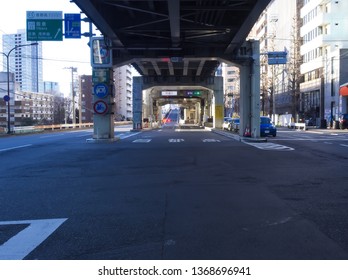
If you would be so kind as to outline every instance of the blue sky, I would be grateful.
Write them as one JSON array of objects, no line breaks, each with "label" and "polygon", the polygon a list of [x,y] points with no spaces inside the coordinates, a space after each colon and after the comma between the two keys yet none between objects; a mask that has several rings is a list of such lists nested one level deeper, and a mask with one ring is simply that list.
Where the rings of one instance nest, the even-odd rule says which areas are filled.
[{"label": "blue sky", "polygon": [[[73,67],[77,67],[79,75],[86,74],[91,75],[90,56],[89,47],[87,46],[88,38],[84,37],[80,39],[64,39],[58,42],[43,41],[43,62],[44,80],[59,82],[62,93],[68,93],[70,89],[71,72],[63,68]],[[0,10],[0,51],[2,51],[2,35],[17,33],[17,29],[26,29],[26,11],[62,11],[63,13],[79,13],[80,11],[76,5],[68,0],[9,0]],[[87,23],[82,22],[82,33],[90,31]],[[0,63],[2,64],[3,60],[1,56]],[[81,18],[86,17],[82,13]],[[3,70],[1,65],[0,71]],[[98,32],[96,35],[99,36]]]}]

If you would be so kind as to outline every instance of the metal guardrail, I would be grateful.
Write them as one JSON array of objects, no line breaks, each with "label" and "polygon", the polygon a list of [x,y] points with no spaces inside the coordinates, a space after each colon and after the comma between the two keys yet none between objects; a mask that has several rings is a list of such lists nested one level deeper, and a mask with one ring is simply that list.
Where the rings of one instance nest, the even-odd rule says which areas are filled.
[{"label": "metal guardrail", "polygon": [[[47,125],[27,126],[18,126],[14,127],[14,130],[13,130],[15,134],[25,133],[38,132],[51,130],[52,131],[58,130],[75,129],[89,128],[93,127],[94,123],[84,123],[80,124],[63,124]],[[134,122],[130,121],[121,121],[119,122],[114,122],[114,126],[121,125],[131,124]],[[7,133],[7,129],[0,127],[0,134],[4,134]]]},{"label": "metal guardrail", "polygon": [[80,124],[63,124],[49,125],[45,125],[35,126],[35,128],[41,130],[56,130],[73,129],[80,128],[93,127],[93,123],[84,123]]}]

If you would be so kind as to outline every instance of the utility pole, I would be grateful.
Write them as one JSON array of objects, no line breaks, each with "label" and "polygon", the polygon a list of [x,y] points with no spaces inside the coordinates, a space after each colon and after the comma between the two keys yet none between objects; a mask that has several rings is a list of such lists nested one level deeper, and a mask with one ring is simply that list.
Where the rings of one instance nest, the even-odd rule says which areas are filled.
[{"label": "utility pole", "polygon": [[74,81],[74,73],[77,72],[77,68],[75,67],[66,67],[63,69],[67,69],[71,70],[71,84],[72,100],[72,122],[75,126],[76,122],[76,118],[75,105],[75,98]]}]

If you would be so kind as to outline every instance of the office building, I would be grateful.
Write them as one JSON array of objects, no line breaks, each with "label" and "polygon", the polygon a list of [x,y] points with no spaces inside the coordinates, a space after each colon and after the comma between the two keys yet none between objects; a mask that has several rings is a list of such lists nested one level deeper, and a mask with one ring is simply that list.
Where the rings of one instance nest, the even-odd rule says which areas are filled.
[{"label": "office building", "polygon": [[303,63],[301,66],[301,72],[304,76],[304,80],[301,84],[301,91],[302,97],[301,108],[304,112],[307,118],[312,118],[320,122],[322,127],[329,126],[333,126],[338,119],[339,113],[347,113],[348,101],[348,97],[339,94],[339,86],[348,82],[348,69],[345,64],[348,58],[348,20],[346,13],[348,6],[348,1],[306,0],[301,11],[301,17],[303,21],[303,25],[301,29],[301,36],[303,39],[303,44],[301,47],[301,53],[303,57]]},{"label": "office building", "polygon": [[[19,47],[13,50],[9,58],[9,68],[10,72],[15,74],[15,80],[19,85],[21,91],[39,92],[43,92],[43,78],[42,59],[38,59],[42,57],[42,42],[38,42],[38,45]],[[17,34],[6,34],[2,36],[2,43],[3,41],[2,49],[4,53],[8,53],[16,46],[29,44],[33,43],[26,40],[26,30],[18,30]],[[4,59],[3,71],[7,71],[7,66]]]},{"label": "office building", "polygon": [[43,92],[46,93],[58,94],[60,93],[60,89],[59,84],[58,82],[46,81],[44,81],[43,86],[44,84]]},{"label": "office building", "polygon": [[221,74],[225,80],[223,85],[224,89],[224,116],[229,117],[239,117],[239,113],[240,113],[239,109],[240,91],[240,81],[239,68],[235,66],[222,63],[221,68]]},{"label": "office building", "polygon": [[[301,75],[296,69],[299,69],[301,62],[300,47],[301,41],[299,35],[299,31],[301,26],[300,13],[300,9],[303,4],[303,0],[287,1],[273,0],[263,12],[250,33],[249,38],[259,40],[260,44],[260,62],[261,66],[260,89],[261,101],[260,108],[263,115],[271,116],[276,123],[279,123],[278,115],[291,115],[293,119],[299,119],[299,103]],[[286,53],[286,63],[274,64],[269,64],[269,53],[282,52]]]}]

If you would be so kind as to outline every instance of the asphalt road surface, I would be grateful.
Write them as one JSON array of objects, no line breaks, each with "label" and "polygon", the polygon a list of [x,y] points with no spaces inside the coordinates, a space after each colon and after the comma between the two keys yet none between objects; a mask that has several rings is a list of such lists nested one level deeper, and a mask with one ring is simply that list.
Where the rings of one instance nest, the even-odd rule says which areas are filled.
[{"label": "asphalt road surface", "polygon": [[87,143],[86,139],[91,137],[91,130],[6,137],[0,139],[0,259],[72,260],[99,259],[105,260],[122,259],[158,260],[167,259],[267,259],[313,259],[348,260],[348,130],[337,133],[316,130],[304,132],[284,129],[279,131],[277,137],[261,143],[237,141],[235,135],[219,131],[197,130],[179,130],[173,125],[161,129],[138,132],[130,132],[128,127],[116,128],[116,134],[121,140],[111,143]]}]

